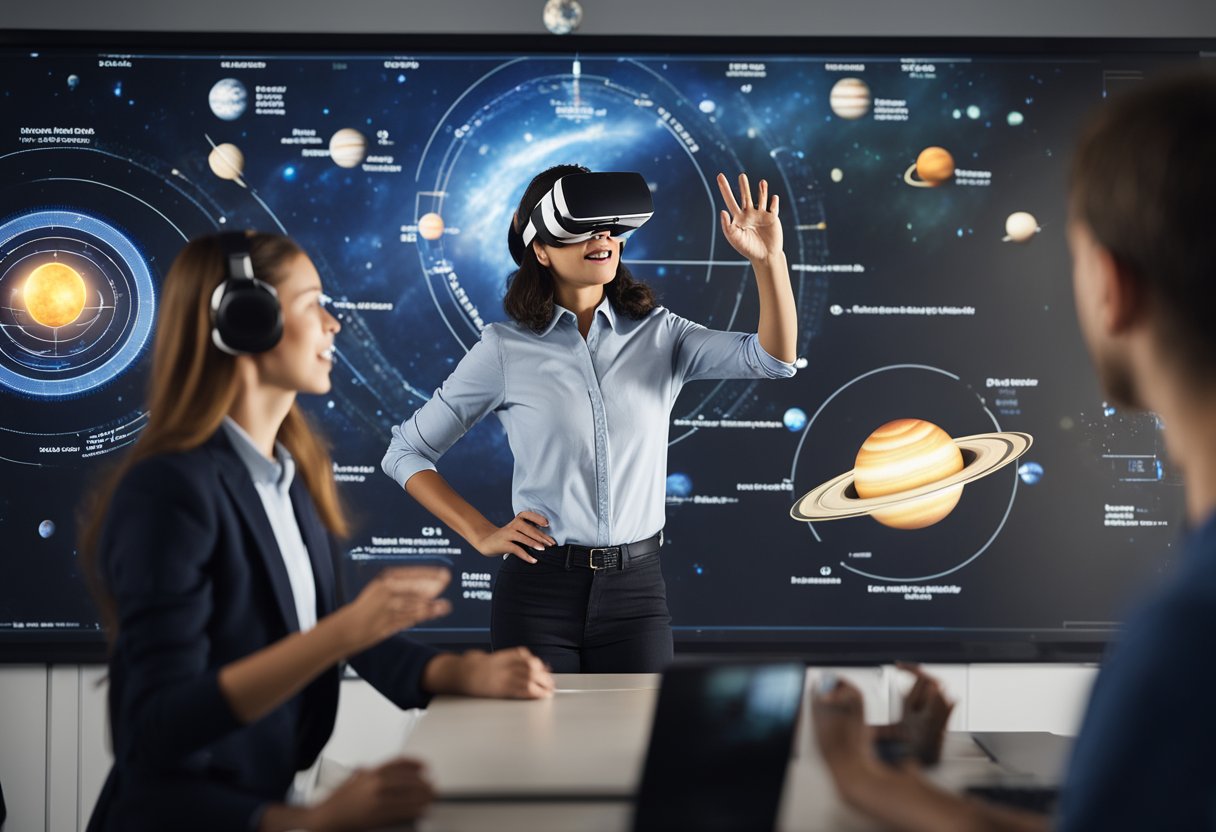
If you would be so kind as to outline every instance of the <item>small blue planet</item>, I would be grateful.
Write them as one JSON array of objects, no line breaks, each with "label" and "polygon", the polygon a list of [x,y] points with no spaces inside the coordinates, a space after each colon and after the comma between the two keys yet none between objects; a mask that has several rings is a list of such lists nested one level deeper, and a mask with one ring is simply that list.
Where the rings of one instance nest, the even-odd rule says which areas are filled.
[{"label": "small blue planet", "polygon": [[1044,474],[1044,469],[1040,463],[1029,461],[1019,466],[1017,472],[1022,481],[1028,485],[1035,485],[1040,482]]},{"label": "small blue planet", "polygon": [[692,480],[687,474],[679,473],[669,474],[666,480],[666,492],[667,496],[686,498],[690,496],[692,492],[693,486]]},{"label": "small blue planet", "polygon": [[44,539],[48,539],[56,532],[56,526],[54,522],[48,519],[41,522],[38,527],[38,534]]},{"label": "small blue planet", "polygon": [[787,429],[793,432],[799,432],[804,429],[807,423],[808,419],[806,412],[798,407],[788,408],[783,417],[783,423]]},{"label": "small blue planet", "polygon": [[699,576],[704,574],[704,567],[699,563],[693,563],[693,569],[694,573]]},{"label": "small blue planet", "polygon": [[69,89],[74,91],[78,86],[80,82],[80,77],[74,74],[70,74],[67,79],[67,85]]}]

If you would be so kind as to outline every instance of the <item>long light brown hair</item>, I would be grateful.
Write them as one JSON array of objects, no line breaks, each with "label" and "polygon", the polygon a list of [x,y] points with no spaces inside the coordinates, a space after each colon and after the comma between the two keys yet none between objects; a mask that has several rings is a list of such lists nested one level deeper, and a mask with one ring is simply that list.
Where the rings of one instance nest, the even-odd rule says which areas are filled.
[{"label": "long light brown hair", "polygon": [[[111,640],[118,630],[114,603],[98,567],[99,545],[114,489],[135,464],[156,455],[188,451],[201,445],[217,431],[238,395],[237,359],[212,344],[210,302],[213,291],[227,276],[224,248],[216,234],[191,240],[175,259],[164,280],[158,314],[147,403],[148,423],[126,456],[98,484],[82,512],[80,550],[84,572]],[[349,529],[334,479],[329,451],[298,405],[294,402],[276,436],[291,454],[324,524],[336,535],[345,536]],[[272,285],[282,282],[292,261],[304,254],[298,245],[287,237],[248,231],[249,251],[255,275]]]}]

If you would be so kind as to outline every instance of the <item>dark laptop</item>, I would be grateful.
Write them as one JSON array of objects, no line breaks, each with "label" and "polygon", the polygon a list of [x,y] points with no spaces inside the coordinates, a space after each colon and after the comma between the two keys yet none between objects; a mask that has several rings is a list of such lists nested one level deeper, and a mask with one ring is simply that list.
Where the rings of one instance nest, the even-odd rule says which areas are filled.
[{"label": "dark laptop", "polygon": [[674,829],[719,830],[769,832],[774,829],[803,693],[805,666],[800,663],[760,664],[675,665],[664,674],[635,811],[634,832],[669,832]]},{"label": "dark laptop", "polygon": [[1044,732],[977,732],[972,734],[973,740],[999,768],[997,772],[981,781],[969,784],[965,790],[969,793],[987,800],[1047,814],[1054,813],[1058,801],[1060,788],[1073,742],[1073,738]]}]

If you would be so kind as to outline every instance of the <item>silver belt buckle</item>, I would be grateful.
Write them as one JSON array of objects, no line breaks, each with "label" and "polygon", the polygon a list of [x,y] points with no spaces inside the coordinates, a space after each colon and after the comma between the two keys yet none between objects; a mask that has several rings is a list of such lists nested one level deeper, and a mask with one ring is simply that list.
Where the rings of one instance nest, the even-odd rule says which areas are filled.
[{"label": "silver belt buckle", "polygon": [[618,567],[620,564],[620,547],[598,547],[590,549],[589,554],[588,567],[594,571],[605,569],[609,567],[597,566],[593,563],[596,553],[605,554],[616,552],[618,559]]}]

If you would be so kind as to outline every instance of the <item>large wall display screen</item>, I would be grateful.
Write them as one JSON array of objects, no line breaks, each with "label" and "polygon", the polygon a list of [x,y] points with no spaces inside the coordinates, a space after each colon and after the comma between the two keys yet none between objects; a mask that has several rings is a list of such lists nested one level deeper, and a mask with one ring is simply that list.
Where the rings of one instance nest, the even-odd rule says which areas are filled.
[{"label": "large wall display screen", "polygon": [[[670,416],[663,567],[680,644],[874,647],[891,654],[951,644],[1033,645],[1107,641],[1136,591],[1168,565],[1181,520],[1180,477],[1163,454],[1162,424],[1104,402],[1073,319],[1065,189],[1071,149],[1084,113],[1171,64],[1201,61],[1202,43],[870,42],[426,39],[338,43],[182,37],[100,48],[11,35],[0,63],[0,654],[102,642],[76,560],[74,511],[101,471],[140,434],[161,279],[185,240],[208,231],[251,227],[293,235],[314,258],[342,323],[332,393],[305,404],[334,447],[335,472],[356,521],[344,567],[354,587],[387,564],[441,563],[451,567],[453,614],[419,631],[430,641],[485,643],[497,559],[486,559],[408,498],[378,467],[392,428],[425,402],[490,323],[503,320],[508,218],[531,176],[556,162],[644,174],[657,211],[626,245],[625,262],[675,313],[719,330],[755,331],[759,306],[752,271],[721,237],[715,174],[745,172],[778,192],[799,317],[798,372],[792,380],[693,382],[683,390]],[[489,416],[442,458],[439,471],[493,521],[509,520],[512,458],[499,420]],[[881,472],[883,448],[905,442],[958,449],[956,467],[858,495],[865,474]]]}]

